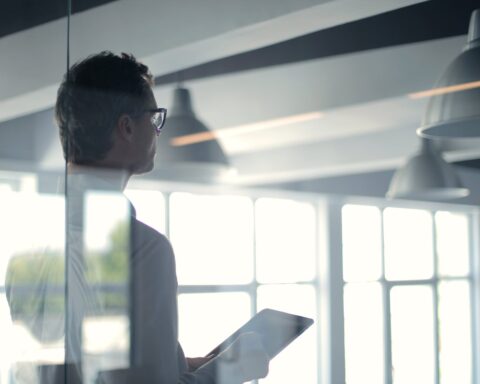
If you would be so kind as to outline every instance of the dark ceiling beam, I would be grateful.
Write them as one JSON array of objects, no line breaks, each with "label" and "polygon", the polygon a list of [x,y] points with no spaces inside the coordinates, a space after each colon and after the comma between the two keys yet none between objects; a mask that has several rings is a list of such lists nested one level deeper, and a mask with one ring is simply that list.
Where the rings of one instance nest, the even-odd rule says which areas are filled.
[{"label": "dark ceiling beam", "polygon": [[[30,28],[65,17],[67,14],[67,0],[5,0],[0,7],[0,38]],[[72,14],[80,12],[108,3],[118,0],[72,0]]]},{"label": "dark ceiling beam", "polygon": [[469,0],[434,0],[418,4],[316,32],[266,47],[239,54],[157,77],[154,82],[159,85],[191,80],[284,64],[316,59],[380,48],[450,37],[466,34],[468,30],[469,17],[472,11],[480,6],[477,1]]}]

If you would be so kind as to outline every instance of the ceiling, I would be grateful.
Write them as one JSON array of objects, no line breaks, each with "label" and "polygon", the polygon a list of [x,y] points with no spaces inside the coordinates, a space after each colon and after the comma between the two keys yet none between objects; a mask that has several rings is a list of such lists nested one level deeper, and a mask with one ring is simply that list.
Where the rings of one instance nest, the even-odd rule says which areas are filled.
[{"label": "ceiling", "polygon": [[[13,1],[4,1],[1,6],[0,21],[0,38],[18,32],[44,24],[67,16],[68,4],[66,0],[50,0],[46,1],[30,0],[15,0]],[[109,3],[116,0],[85,0],[77,1],[73,0],[71,3],[72,7],[72,14],[79,13],[101,5]]]},{"label": "ceiling", "polygon": [[[76,9],[74,0],[71,35],[71,51],[72,61],[103,49],[132,52],[148,64],[156,77],[156,96],[159,104],[169,106],[174,83],[180,78],[191,91],[197,116],[219,135],[219,140],[237,171],[228,181],[240,185],[288,184],[323,179],[341,175],[371,174],[396,169],[415,149],[418,142],[415,131],[420,122],[427,100],[410,98],[408,94],[432,88],[437,78],[465,44],[469,15],[475,6],[474,1],[368,0],[276,0],[214,1],[172,0],[160,2],[154,0],[88,1],[86,7]],[[39,170],[61,169],[62,161],[51,111],[59,81],[65,69],[65,22],[59,1],[45,2],[40,17],[27,16],[35,9],[24,5],[35,1],[12,1],[8,13],[0,12],[0,51],[5,52],[0,59],[0,168],[28,168],[33,162]],[[480,157],[480,141],[438,143],[448,160],[475,165]],[[297,121],[292,123],[271,127],[286,117]],[[19,23],[2,23],[6,17]],[[268,121],[266,126],[251,125]]]}]

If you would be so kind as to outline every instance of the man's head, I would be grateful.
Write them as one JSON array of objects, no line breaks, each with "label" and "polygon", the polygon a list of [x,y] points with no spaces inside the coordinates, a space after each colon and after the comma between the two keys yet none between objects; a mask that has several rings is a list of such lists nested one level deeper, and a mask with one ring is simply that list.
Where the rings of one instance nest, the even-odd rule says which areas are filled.
[{"label": "man's head", "polygon": [[157,108],[151,88],[153,81],[147,66],[140,63],[131,55],[124,54],[118,55],[105,51],[87,58],[75,64],[64,78],[58,92],[55,112],[65,159],[74,164],[124,169],[130,173],[141,173],[151,170],[156,147],[154,126],[151,121],[153,113],[148,110]]}]

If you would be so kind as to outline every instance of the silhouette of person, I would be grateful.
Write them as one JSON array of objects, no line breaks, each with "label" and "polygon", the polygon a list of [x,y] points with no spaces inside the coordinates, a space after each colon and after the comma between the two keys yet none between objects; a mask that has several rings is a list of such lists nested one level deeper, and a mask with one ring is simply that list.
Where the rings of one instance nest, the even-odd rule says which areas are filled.
[{"label": "silhouette of person", "polygon": [[[82,342],[83,321],[87,313],[100,313],[105,310],[94,285],[87,281],[89,264],[85,261],[84,226],[85,196],[88,191],[107,191],[112,194],[121,194],[131,176],[148,172],[153,170],[157,139],[164,127],[167,110],[158,107],[152,90],[153,78],[147,67],[128,54],[117,55],[106,51],[91,56],[75,64],[65,76],[58,91],[55,113],[68,173],[66,186],[67,210],[67,243],[66,272],[67,279],[65,344],[67,365],[77,366],[80,373],[83,359]],[[130,335],[129,368],[112,369],[100,374],[99,381],[117,383],[125,382],[170,384],[179,383],[239,383],[267,376],[269,360],[257,334],[243,334],[229,348],[217,356],[186,359],[178,341],[177,298],[177,283],[173,250],[165,236],[138,220],[132,207],[128,222],[128,280]]]}]

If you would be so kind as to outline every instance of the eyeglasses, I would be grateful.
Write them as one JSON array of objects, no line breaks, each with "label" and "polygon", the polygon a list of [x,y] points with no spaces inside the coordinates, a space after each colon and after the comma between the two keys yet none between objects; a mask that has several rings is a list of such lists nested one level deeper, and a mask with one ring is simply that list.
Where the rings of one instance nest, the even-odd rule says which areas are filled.
[{"label": "eyeglasses", "polygon": [[144,111],[147,112],[153,113],[150,119],[151,122],[154,127],[157,137],[161,132],[166,120],[167,110],[166,108],[157,108],[155,109],[148,109]]}]

